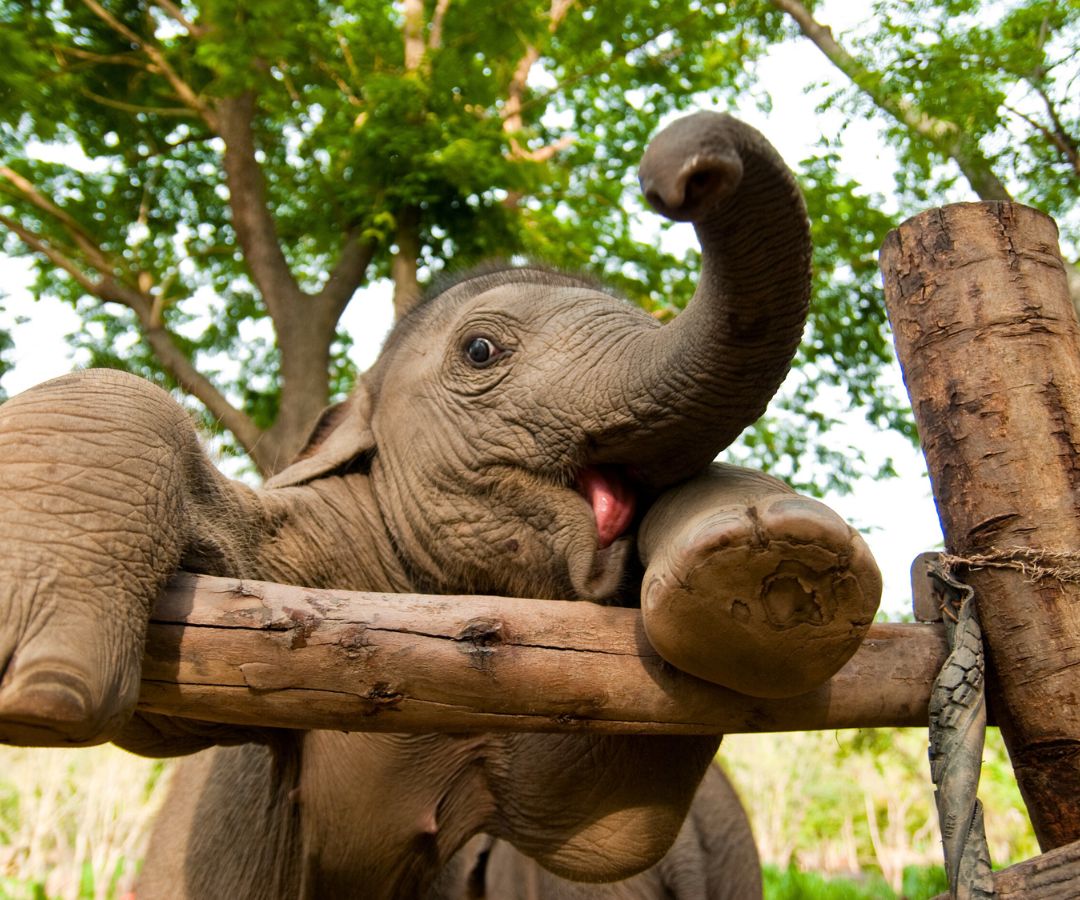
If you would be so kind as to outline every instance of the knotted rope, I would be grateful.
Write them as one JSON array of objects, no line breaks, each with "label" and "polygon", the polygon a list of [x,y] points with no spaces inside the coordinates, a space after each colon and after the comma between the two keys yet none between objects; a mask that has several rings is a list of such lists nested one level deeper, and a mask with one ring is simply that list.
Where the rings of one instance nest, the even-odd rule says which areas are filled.
[{"label": "knotted rope", "polygon": [[1049,578],[1068,583],[1080,583],[1080,553],[1052,551],[1030,548],[995,548],[985,553],[968,556],[960,556],[941,553],[938,558],[941,564],[951,570],[961,567],[969,569],[985,569],[990,568],[1009,569],[1021,572],[1028,581],[1036,581]]},{"label": "knotted rope", "polygon": [[947,566],[949,558],[944,557],[929,566],[929,572],[939,597],[951,650],[933,686],[929,707],[929,759],[942,838],[946,872],[950,887],[950,896],[962,900],[994,897],[994,891],[981,804],[976,795],[980,774],[986,722],[986,710],[984,688],[985,659],[980,626],[975,612],[972,589],[953,578]]}]

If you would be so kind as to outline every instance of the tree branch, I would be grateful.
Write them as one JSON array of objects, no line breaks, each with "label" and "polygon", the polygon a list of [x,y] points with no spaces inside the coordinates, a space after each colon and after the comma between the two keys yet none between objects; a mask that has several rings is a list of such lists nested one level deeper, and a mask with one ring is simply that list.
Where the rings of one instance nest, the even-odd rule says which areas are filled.
[{"label": "tree branch", "polygon": [[532,45],[527,45],[525,52],[519,60],[509,83],[507,93],[507,99],[502,113],[504,131],[511,133],[520,131],[523,125],[522,113],[524,92],[526,88],[528,75],[532,67],[540,57],[540,52],[538,48]]},{"label": "tree branch", "polygon": [[69,256],[52,245],[42,236],[26,228],[19,223],[5,215],[0,214],[0,224],[6,227],[19,237],[30,249],[48,258],[55,266],[68,273],[84,290],[96,296],[100,285],[82,271]]},{"label": "tree branch", "polygon": [[881,110],[927,141],[937,150],[955,161],[980,199],[992,201],[1010,201],[1010,195],[973,138],[954,124],[928,115],[914,103],[902,98],[894,98],[878,87],[879,78],[841,46],[835,39],[830,28],[817,22],[807,8],[797,0],[770,0],[773,6],[793,19],[801,31],[825,56],[838,69]]},{"label": "tree branch", "polygon": [[348,42],[341,33],[336,33],[335,37],[350,74],[353,79],[359,80],[360,77],[358,68]]},{"label": "tree branch", "polygon": [[1048,136],[1062,151],[1071,163],[1075,171],[1080,175],[1080,152],[1078,152],[1078,142],[1065,128],[1053,102],[1041,84],[1029,79],[1030,84],[1042,100],[1053,128]]},{"label": "tree branch", "polygon": [[191,117],[196,114],[188,107],[147,107],[116,100],[97,94],[85,88],[80,88],[79,93],[89,99],[108,107],[135,114],[142,113],[153,115],[171,117]]},{"label": "tree branch", "polygon": [[160,320],[160,308],[152,296],[123,284],[110,271],[96,281],[88,275],[68,256],[39,235],[6,216],[0,214],[0,224],[11,230],[32,250],[48,258],[53,265],[69,274],[89,294],[105,302],[119,303],[135,312],[143,335],[158,360],[183,389],[200,401],[221,424],[234,434],[244,448],[259,465],[260,455],[266,455],[261,445],[262,433],[244,413],[230,404],[223,394],[201,374],[179,348]]},{"label": "tree branch", "polygon": [[391,276],[394,284],[393,303],[395,314],[395,319],[399,320],[413,308],[419,300],[421,295],[418,278],[418,260],[420,252],[419,227],[420,221],[420,210],[415,207],[406,207],[398,212],[395,239],[398,248],[393,258],[391,266]]},{"label": "tree branch", "polygon": [[446,13],[450,4],[450,0],[438,0],[431,21],[431,27],[428,42],[428,49],[432,52],[439,50],[442,46],[443,32]]},{"label": "tree branch", "polygon": [[[552,144],[532,150],[521,146],[515,135],[524,127],[523,113],[525,95],[529,73],[541,56],[539,48],[528,44],[514,71],[507,92],[507,99],[502,113],[503,129],[509,136],[510,153],[512,158],[543,162],[575,143],[574,135],[567,135]],[[549,35],[554,34],[572,6],[575,0],[551,0],[548,27]],[[505,205],[515,207],[520,201],[520,195],[512,195]]]},{"label": "tree branch", "polygon": [[113,264],[104,254],[97,243],[75,219],[59,207],[49,198],[43,195],[30,181],[8,166],[0,166],[0,177],[12,184],[23,198],[40,210],[58,221],[71,235],[78,249],[86,256],[89,263],[102,275],[111,274],[114,270]]},{"label": "tree branch", "polygon": [[177,345],[161,319],[161,307],[152,296],[125,285],[112,277],[107,277],[99,283],[93,293],[105,302],[117,302],[133,310],[138,318],[143,335],[160,364],[177,382],[183,390],[201,402],[218,422],[232,433],[257,464],[265,449],[261,447],[264,434],[243,411],[233,406],[227,399],[196,367]]},{"label": "tree branch", "polygon": [[184,27],[189,34],[196,38],[202,37],[208,30],[194,23],[186,17],[178,6],[170,0],[154,0],[155,4],[168,14],[174,20]]},{"label": "tree branch", "polygon": [[375,245],[371,242],[363,239],[355,234],[348,238],[334,267],[323,286],[314,299],[319,303],[329,307],[335,324],[355,292],[365,282],[367,269],[375,253]]},{"label": "tree branch", "polygon": [[[504,129],[509,132],[520,131],[523,126],[522,112],[523,108],[523,99],[529,73],[540,56],[539,48],[530,44],[526,48],[515,69],[508,88],[508,94],[503,113]],[[548,35],[555,34],[575,0],[551,0],[548,17]]]},{"label": "tree branch", "polygon": [[550,159],[560,152],[572,146],[576,141],[576,136],[572,134],[567,134],[550,144],[534,149],[523,148],[513,139],[511,139],[511,149],[515,157],[529,160],[535,162],[544,162]]},{"label": "tree branch", "polygon": [[948,652],[942,627],[931,625],[874,625],[856,655],[822,688],[787,700],[749,698],[683,673],[664,662],[644,637],[639,611],[580,602],[382,594],[321,590],[180,574],[159,598],[149,628],[139,704],[144,711],[240,725],[310,729],[413,732],[548,731],[607,733],[696,734],[925,725],[931,684]]},{"label": "tree branch", "polygon": [[408,73],[418,71],[423,61],[426,47],[423,37],[424,17],[424,5],[423,0],[404,0],[403,5],[404,19],[403,23],[404,57],[405,68]]},{"label": "tree branch", "polygon": [[251,92],[220,100],[217,107],[218,132],[226,144],[223,163],[230,196],[229,200],[233,223],[247,265],[272,317],[280,322],[286,314],[287,305],[298,300],[302,293],[283,253],[269,208],[265,182],[257,158],[252,123],[255,113],[255,100]]},{"label": "tree branch", "polygon": [[[609,63],[605,61],[577,70],[574,75],[549,90],[534,95],[522,104],[522,111],[536,105],[545,106],[553,95],[559,91],[589,78],[608,67]],[[631,43],[618,48],[618,52],[625,56],[655,41],[662,36],[674,33],[695,16],[695,11],[691,13],[656,34],[643,37]],[[665,53],[662,58],[674,59],[684,51],[680,48]]]},{"label": "tree branch", "polygon": [[62,56],[70,56],[90,63],[127,66],[147,71],[147,63],[133,54],[99,54],[77,47],[59,44],[51,45],[53,52]]},{"label": "tree branch", "polygon": [[363,106],[363,102],[352,89],[346,80],[333,70],[325,61],[319,60],[316,64],[318,68],[333,80],[350,105],[361,107]]},{"label": "tree branch", "polygon": [[263,433],[243,411],[233,406],[227,399],[207,378],[203,376],[176,344],[171,335],[163,326],[144,327],[143,333],[158,360],[185,392],[196,398],[224,428],[231,432],[256,464],[261,467]]},{"label": "tree branch", "polygon": [[83,4],[117,33],[141,49],[164,76],[177,94],[181,102],[199,114],[210,127],[216,130],[216,123],[213,112],[187,83],[173,69],[158,48],[144,38],[134,32],[118,20],[95,0],[82,0]]},{"label": "tree branch", "polygon": [[1032,128],[1039,132],[1047,141],[1055,146],[1067,160],[1075,172],[1080,176],[1080,156],[1076,147],[1072,145],[1064,135],[1042,124],[1032,117],[1013,107],[1006,104],[1004,108],[1010,113],[1025,122]]}]

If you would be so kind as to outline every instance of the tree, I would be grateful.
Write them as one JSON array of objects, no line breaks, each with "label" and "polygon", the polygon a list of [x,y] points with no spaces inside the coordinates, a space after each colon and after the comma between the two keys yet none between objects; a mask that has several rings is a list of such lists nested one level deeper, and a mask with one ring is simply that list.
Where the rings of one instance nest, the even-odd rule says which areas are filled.
[{"label": "tree", "polygon": [[[916,202],[927,202],[956,176],[934,171],[934,165],[950,159],[978,199],[992,201],[1023,199],[1060,218],[1074,214],[1080,181],[1080,109],[1074,96],[1080,36],[1080,6],[1048,0],[993,4],[971,0],[879,0],[874,6],[874,30],[852,39],[858,54],[844,48],[828,27],[815,19],[809,6],[797,0],[772,0],[774,6],[787,14],[797,27],[851,82],[851,90],[838,92],[831,98],[856,114],[865,113],[868,103],[891,119],[890,141],[900,151],[903,167],[898,174],[901,191]],[[1067,237],[1076,240],[1074,221]]]},{"label": "tree", "polygon": [[[391,277],[396,309],[403,312],[437,273],[491,257],[534,257],[601,276],[660,318],[672,316],[691,294],[696,255],[668,252],[652,232],[641,238],[634,168],[648,135],[664,116],[706,101],[730,107],[754,85],[753,63],[771,48],[796,37],[797,3],[763,0],[730,6],[655,0],[589,5],[566,0],[488,4],[479,0],[266,2],[238,0],[0,0],[0,54],[10,62],[0,73],[0,227],[6,252],[35,259],[37,294],[61,297],[79,310],[88,328],[73,339],[94,364],[127,367],[196,398],[205,423],[268,475],[289,461],[325,402],[341,396],[354,378],[339,317],[361,288]],[[894,219],[839,171],[828,147],[802,171],[818,245],[815,311],[797,376],[770,423],[749,433],[743,453],[764,464],[816,455],[833,481],[852,471],[852,459],[820,438],[833,419],[813,402],[819,383],[836,384],[876,422],[909,428],[902,404],[877,384],[891,353],[875,266],[876,249]],[[908,154],[902,179],[937,197],[942,182],[910,177],[943,155],[901,122],[889,134]],[[917,36],[897,5],[880,34],[881,47],[916,52]],[[1033,167],[1000,153],[990,166],[1039,189]],[[43,142],[78,146],[84,158],[78,166],[49,162],[39,150]],[[1044,48],[1058,47],[1077,17],[1047,15]],[[909,84],[890,77],[862,78],[900,97]],[[871,72],[884,52],[868,38],[860,71]],[[865,115],[868,105],[853,92],[831,99]],[[1018,27],[1000,40],[1003,51],[1025,44]]]},{"label": "tree", "polygon": [[[211,0],[201,4],[82,1],[51,4],[6,0],[0,7],[5,57],[13,62],[0,77],[5,161],[0,169],[8,252],[33,252],[39,261],[37,290],[66,298],[98,329],[97,336],[80,338],[95,364],[124,366],[180,387],[203,403],[210,423],[228,430],[264,474],[277,470],[297,450],[319,409],[351,380],[337,321],[359,286],[392,273],[399,311],[418,294],[418,264],[429,272],[491,255],[538,253],[568,265],[631,257],[626,213],[619,208],[623,176],[656,118],[707,86],[706,68],[719,59],[734,80],[733,54],[757,52],[750,38],[711,39],[734,32],[729,16],[673,2],[661,13],[648,2],[571,12],[571,4],[440,2],[251,3]],[[45,163],[25,151],[36,140],[76,143],[87,157],[81,168]],[[527,79],[542,55],[557,87],[534,89]],[[543,112],[557,109],[574,116],[567,130],[543,123]],[[241,366],[232,378],[215,369],[215,356],[227,351]],[[122,358],[111,348],[133,328],[142,342]],[[676,261],[645,253],[643,272],[653,276]],[[266,318],[272,329],[246,341],[245,328]],[[201,293],[215,300],[200,321],[194,306]],[[629,92],[648,113],[630,116]],[[637,283],[638,298],[660,290]]]},{"label": "tree", "polygon": [[[914,439],[915,431],[905,408],[889,392],[874,389],[880,360],[890,357],[889,335],[859,324],[884,319],[876,267],[877,250],[886,230],[925,207],[953,200],[1017,200],[1043,210],[1058,220],[1064,250],[1080,260],[1080,106],[1075,95],[1080,83],[1080,5],[1049,0],[991,3],[980,0],[878,0],[864,23],[845,39],[814,15],[821,3],[769,0],[788,19],[780,31],[788,40],[809,40],[849,83],[829,90],[818,110],[841,109],[846,121],[867,117],[881,121],[886,142],[897,151],[899,165],[895,170],[897,215],[885,215],[880,198],[868,198],[858,185],[837,178],[840,135],[821,137],[821,153],[802,161],[803,181],[815,230],[816,308],[796,369],[808,374],[781,403],[791,409],[813,409],[811,395],[825,385],[845,387],[852,402],[879,426],[893,425]],[[830,466],[826,478],[839,488],[850,470],[849,459],[829,449],[826,440],[809,442]],[[1080,314],[1080,267],[1069,272],[1075,305]],[[806,421],[821,433],[833,423],[812,413]],[[770,432],[757,429],[753,440],[770,440]]]}]

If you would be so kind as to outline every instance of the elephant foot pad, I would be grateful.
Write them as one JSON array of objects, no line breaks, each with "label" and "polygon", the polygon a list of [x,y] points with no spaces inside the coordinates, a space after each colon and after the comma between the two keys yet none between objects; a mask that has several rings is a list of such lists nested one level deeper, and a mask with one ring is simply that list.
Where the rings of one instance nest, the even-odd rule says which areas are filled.
[{"label": "elephant foot pad", "polygon": [[677,538],[649,563],[642,588],[642,609],[647,633],[656,650],[677,668],[745,694],[764,697],[793,696],[814,689],[834,674],[854,653],[873,620],[881,594],[881,576],[863,539],[835,513],[814,499],[781,492],[749,503],[714,509],[683,525]]}]

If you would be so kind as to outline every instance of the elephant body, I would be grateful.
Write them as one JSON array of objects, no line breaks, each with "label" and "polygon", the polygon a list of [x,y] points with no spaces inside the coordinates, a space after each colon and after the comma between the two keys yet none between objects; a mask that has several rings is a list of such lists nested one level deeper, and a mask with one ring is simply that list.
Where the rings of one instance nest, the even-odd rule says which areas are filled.
[{"label": "elephant body", "polygon": [[[609,897],[746,897],[761,893],[759,869],[748,825],[728,784],[710,765],[720,737],[569,734],[403,735],[286,732],[193,722],[135,712],[148,610],[176,570],[332,588],[636,602],[643,585],[633,543],[640,524],[658,560],[686,509],[717,504],[720,512],[678,542],[698,542],[652,582],[644,615],[664,623],[668,662],[712,678],[705,643],[719,629],[765,630],[755,674],[742,689],[776,695],[791,644],[768,666],[769,636],[834,617],[832,589],[810,577],[816,565],[832,584],[848,584],[854,534],[787,491],[780,502],[762,505],[762,476],[728,468],[713,478],[709,461],[760,413],[786,373],[805,318],[809,281],[809,233],[802,201],[788,170],[760,135],[725,115],[702,114],[673,124],[652,142],[641,167],[646,197],[666,214],[694,222],[703,247],[702,281],[688,308],[667,326],[587,280],[531,266],[483,269],[442,287],[394,328],[378,360],[347,400],[324,413],[299,459],[258,490],[228,480],[206,459],[187,414],[162,390],[123,372],[89,371],[55,379],[0,406],[0,741],[70,746],[109,740],[143,754],[196,754],[182,764],[155,830],[137,893],[139,897],[472,897],[516,896]],[[675,604],[663,602],[663,577],[684,586],[676,567],[688,564],[707,587],[756,558],[779,553],[776,574],[758,578],[717,619],[692,592]],[[856,620],[841,623],[846,636],[870,623],[861,600]],[[647,528],[651,506],[667,496],[663,515]]]},{"label": "elephant body", "polygon": [[[255,744],[214,748],[182,761],[155,825],[137,893],[139,897],[197,898],[220,897],[421,897],[427,900],[679,900],[744,900],[762,895],[760,865],[749,822],[729,781],[716,765],[709,766],[674,842],[658,863],[627,879],[603,884],[568,881],[549,872],[504,840],[482,833],[471,838],[448,860],[439,858],[436,837],[428,831],[402,840],[407,851],[394,850],[400,861],[391,890],[377,891],[372,887],[387,876],[359,865],[379,841],[370,833],[386,826],[386,818],[356,814],[377,802],[396,807],[395,820],[402,816],[402,780],[412,786],[417,756],[435,751],[423,760],[442,780],[444,751],[460,760],[464,749],[475,766],[476,742],[459,738],[380,736],[379,741],[396,750],[411,744],[395,761],[406,771],[382,772],[338,772],[345,783],[335,783],[329,817],[303,817],[309,784],[303,780],[297,758],[307,747]],[[353,744],[343,755],[371,756],[362,735],[319,734],[316,744]],[[456,788],[468,792],[454,801],[477,807],[474,822],[480,822],[482,790],[467,780]],[[332,864],[321,841],[327,830],[339,830],[350,846],[334,848]],[[306,765],[335,767],[316,755]]]}]

